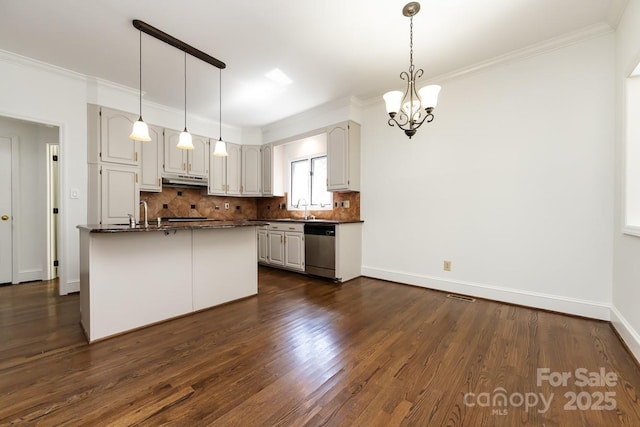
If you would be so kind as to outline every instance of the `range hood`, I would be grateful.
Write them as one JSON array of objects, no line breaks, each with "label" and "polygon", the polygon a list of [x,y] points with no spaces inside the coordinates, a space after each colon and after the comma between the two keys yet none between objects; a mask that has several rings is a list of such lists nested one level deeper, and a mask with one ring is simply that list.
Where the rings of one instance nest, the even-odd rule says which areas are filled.
[{"label": "range hood", "polygon": [[208,185],[208,181],[206,178],[193,176],[183,175],[178,175],[166,174],[162,176],[162,184],[165,186],[195,187],[205,187]]}]

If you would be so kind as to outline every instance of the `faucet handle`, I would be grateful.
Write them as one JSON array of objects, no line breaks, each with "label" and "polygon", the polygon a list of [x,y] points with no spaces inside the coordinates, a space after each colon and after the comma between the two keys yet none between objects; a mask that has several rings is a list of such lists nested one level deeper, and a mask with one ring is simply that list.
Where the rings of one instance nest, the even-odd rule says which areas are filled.
[{"label": "faucet handle", "polygon": [[129,220],[129,224],[131,228],[134,228],[136,225],[135,219],[133,215],[132,214],[128,214]]}]

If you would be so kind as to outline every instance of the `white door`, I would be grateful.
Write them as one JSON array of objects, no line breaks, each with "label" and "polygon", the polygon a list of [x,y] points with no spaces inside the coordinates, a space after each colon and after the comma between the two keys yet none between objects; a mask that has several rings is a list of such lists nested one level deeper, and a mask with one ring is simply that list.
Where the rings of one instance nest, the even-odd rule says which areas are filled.
[{"label": "white door", "polygon": [[4,137],[0,137],[0,283],[10,283],[12,280],[12,227],[11,184],[12,180],[11,165],[11,161],[12,143],[10,138]]}]

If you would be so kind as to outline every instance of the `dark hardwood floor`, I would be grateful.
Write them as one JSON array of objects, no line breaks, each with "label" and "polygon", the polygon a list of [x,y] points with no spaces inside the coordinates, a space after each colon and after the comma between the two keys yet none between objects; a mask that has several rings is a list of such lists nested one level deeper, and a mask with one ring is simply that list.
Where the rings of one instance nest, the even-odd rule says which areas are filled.
[{"label": "dark hardwood floor", "polygon": [[[292,273],[260,267],[259,295],[254,297],[88,345],[79,326],[78,294],[58,298],[55,281],[0,287],[0,425],[214,425],[247,426],[259,425],[468,426],[640,426],[640,369],[606,322],[584,319],[481,300],[471,303],[447,298],[444,293],[361,277],[340,286]],[[550,370],[538,385],[538,368]],[[570,373],[565,385],[554,383],[564,373]],[[589,373],[590,384],[581,385],[583,374]]]}]

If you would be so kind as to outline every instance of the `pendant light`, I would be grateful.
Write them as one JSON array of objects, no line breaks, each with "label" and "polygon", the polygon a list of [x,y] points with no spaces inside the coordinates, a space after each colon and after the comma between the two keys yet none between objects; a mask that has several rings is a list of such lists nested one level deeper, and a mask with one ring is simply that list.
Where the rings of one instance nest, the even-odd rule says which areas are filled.
[{"label": "pendant light", "polygon": [[139,98],[139,119],[134,123],[133,127],[132,132],[129,136],[130,139],[137,141],[142,141],[146,142],[151,141],[147,124],[143,121],[142,116],[142,44],[142,32],[143,31],[139,30]]},{"label": "pendant light", "polygon": [[212,154],[215,156],[224,157],[228,156],[228,153],[226,149],[226,143],[222,140],[221,133],[222,126],[221,115],[222,108],[221,107],[222,92],[221,91],[221,74],[222,70],[219,68],[219,73],[220,77],[219,78],[219,140],[215,144],[214,150]]},{"label": "pendant light", "polygon": [[416,132],[419,127],[425,122],[430,123],[434,118],[433,111],[437,104],[437,100],[441,87],[438,85],[429,85],[424,87],[419,90],[416,89],[416,81],[424,74],[422,69],[415,70],[413,62],[413,16],[419,12],[421,5],[417,2],[410,2],[403,7],[403,15],[410,18],[410,66],[408,71],[403,71],[400,75],[402,79],[407,81],[407,86],[404,92],[400,91],[394,91],[388,92],[383,96],[390,119],[388,121],[389,126],[397,125],[410,139]]},{"label": "pendant light", "polygon": [[192,141],[192,135],[188,132],[186,123],[187,109],[186,99],[187,95],[187,76],[186,65],[187,57],[185,51],[184,58],[184,98],[185,102],[184,115],[184,130],[180,134],[178,143],[177,148],[185,150],[193,150],[194,148]]}]

